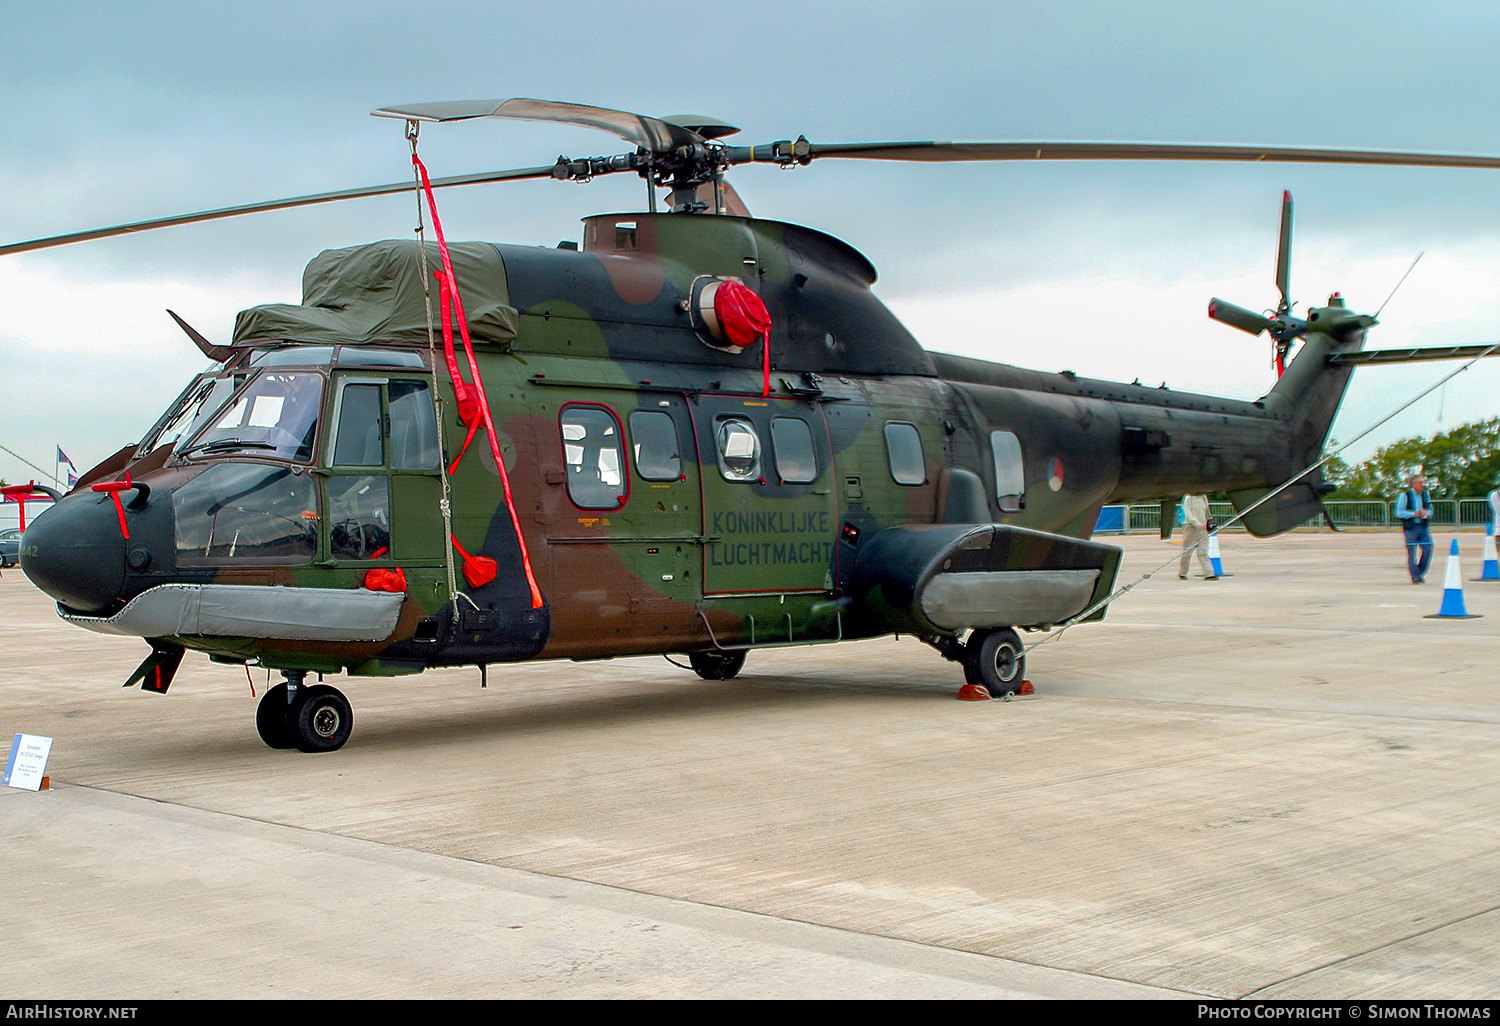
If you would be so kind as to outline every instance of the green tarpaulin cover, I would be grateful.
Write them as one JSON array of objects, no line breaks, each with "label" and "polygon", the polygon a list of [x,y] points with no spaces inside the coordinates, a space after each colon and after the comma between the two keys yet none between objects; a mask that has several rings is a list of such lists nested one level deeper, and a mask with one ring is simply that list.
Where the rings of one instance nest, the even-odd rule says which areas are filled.
[{"label": "green tarpaulin cover", "polygon": [[[308,264],[303,276],[303,304],[272,304],[244,310],[237,317],[232,345],[239,346],[281,341],[328,344],[427,344],[428,323],[422,279],[422,255],[417,242],[392,240],[321,253]],[[477,343],[507,344],[516,337],[517,311],[509,305],[504,265],[497,248],[490,243],[449,243],[449,252],[472,339]],[[438,280],[430,276],[428,286],[435,337],[441,338]],[[427,244],[426,272],[433,276],[442,266],[437,244]]]}]

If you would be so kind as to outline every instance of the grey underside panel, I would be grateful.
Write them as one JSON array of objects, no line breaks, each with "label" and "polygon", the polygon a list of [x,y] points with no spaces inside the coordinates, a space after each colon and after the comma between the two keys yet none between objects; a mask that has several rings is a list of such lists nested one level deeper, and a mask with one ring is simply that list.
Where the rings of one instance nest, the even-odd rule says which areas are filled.
[{"label": "grey underside panel", "polygon": [[936,574],[922,591],[920,602],[922,611],[934,625],[951,630],[973,627],[1056,624],[1084,610],[1100,573],[1095,569],[979,572]]},{"label": "grey underside panel", "polygon": [[139,637],[216,636],[293,640],[374,641],[387,639],[395,629],[404,594],[356,589],[347,590],[251,586],[170,584],[153,587],[132,599],[120,613],[108,618],[81,616],[60,611],[63,619],[96,632]]}]

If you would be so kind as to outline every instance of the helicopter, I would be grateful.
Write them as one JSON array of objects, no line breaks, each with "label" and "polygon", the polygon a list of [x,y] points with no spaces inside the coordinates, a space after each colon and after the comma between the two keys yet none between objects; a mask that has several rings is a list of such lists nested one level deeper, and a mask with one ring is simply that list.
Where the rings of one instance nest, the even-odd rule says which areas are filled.
[{"label": "helicopter", "polygon": [[[815,229],[751,216],[724,174],[743,163],[796,167],[824,157],[938,162],[1028,159],[1286,161],[1500,167],[1500,158],[1382,152],[1131,143],[812,143],[804,137],[748,147],[725,144],[736,127],[698,114],[660,118],[559,101],[517,99],[391,106],[372,113],[406,122],[413,181],[208,211],[1,246],[0,255],[181,224],[417,188],[425,194],[437,240],[382,241],[318,254],[303,273],[303,302],[245,309],[223,345],[170,314],[211,362],[142,436],[96,466],[25,531],[20,565],[70,624],[148,641],[151,651],[125,683],[165,695],[186,652],[282,674],[257,705],[256,728],[268,747],[325,753],[343,747],[353,729],[352,705],[324,676],[396,676],[449,667],[523,661],[679,654],[706,681],[735,678],[751,650],[905,634],[921,639],[996,698],[1023,687],[1027,650],[1020,633],[1105,617],[1122,551],[1090,536],[1105,503],[1161,501],[1166,534],[1170,503],[1184,493],[1227,492],[1253,535],[1272,536],[1325,513],[1319,456],[1356,364],[1479,356],[1481,346],[1383,353],[1362,349],[1375,317],[1351,310],[1338,294],[1297,317],[1290,296],[1291,196],[1283,196],[1275,309],[1260,313],[1214,298],[1208,315],[1252,335],[1270,335],[1283,373],[1262,399],[1245,401],[1021,368],[926,350],[872,292],[876,268],[851,245]],[[578,181],[629,172],[647,181],[648,210],[585,217],[582,243],[554,248],[445,240],[432,190],[449,186],[537,178]],[[480,118],[557,122],[603,130],[635,146],[633,152],[431,180],[416,151],[421,125]]]}]

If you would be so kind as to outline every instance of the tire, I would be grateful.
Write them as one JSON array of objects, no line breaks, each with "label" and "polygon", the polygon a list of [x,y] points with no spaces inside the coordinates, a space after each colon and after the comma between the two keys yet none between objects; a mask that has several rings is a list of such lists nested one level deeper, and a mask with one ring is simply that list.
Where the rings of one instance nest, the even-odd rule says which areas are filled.
[{"label": "tire", "polygon": [[352,709],[346,698],[335,688],[325,685],[316,685],[305,689],[306,697],[299,703],[293,721],[293,745],[304,753],[331,752],[343,746],[352,732]]},{"label": "tire", "polygon": [[[295,709],[287,703],[287,684],[281,683],[265,692],[257,708],[256,724],[259,735],[267,746],[274,749],[290,749],[296,746],[292,727],[295,717]],[[305,698],[306,689],[299,689],[299,698]]]},{"label": "tire", "polygon": [[733,678],[742,670],[747,653],[743,650],[725,652],[721,651],[704,651],[687,653],[691,667],[699,677],[705,680],[725,680]]},{"label": "tire", "polygon": [[1025,677],[1025,649],[1020,637],[1014,629],[1006,627],[977,630],[972,633],[965,645],[964,666],[966,681],[983,686],[996,698],[1016,691]]}]

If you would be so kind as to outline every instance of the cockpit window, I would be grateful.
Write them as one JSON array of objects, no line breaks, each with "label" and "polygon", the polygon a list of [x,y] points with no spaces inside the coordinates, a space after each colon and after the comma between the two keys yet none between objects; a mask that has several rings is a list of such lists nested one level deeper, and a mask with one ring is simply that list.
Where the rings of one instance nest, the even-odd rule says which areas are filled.
[{"label": "cockpit window", "polygon": [[367,560],[389,555],[391,551],[390,482],[388,477],[378,474],[369,476],[337,475],[329,477],[327,487],[328,504],[329,549],[331,558],[345,560]]},{"label": "cockpit window", "polygon": [[170,412],[142,442],[139,451],[143,454],[164,445],[172,445],[189,436],[209,418],[219,411],[247,376],[241,373],[216,377],[201,375],[180,397]]},{"label": "cockpit window", "polygon": [[276,347],[251,350],[248,363],[257,368],[330,366],[366,368],[387,367],[425,369],[426,365],[419,352],[358,345],[345,345],[338,348],[336,357],[334,347],[302,344],[291,344]]},{"label": "cockpit window", "polygon": [[425,381],[394,380],[387,383],[391,431],[391,467],[398,470],[436,470],[440,461],[437,426],[431,393]]},{"label": "cockpit window", "polygon": [[339,351],[337,361],[338,367],[396,367],[418,369],[425,369],[425,364],[421,356],[416,352],[384,349],[369,349],[358,346],[342,346]]},{"label": "cockpit window", "polygon": [[385,436],[381,405],[380,382],[365,383],[346,383],[343,389],[332,463],[337,466],[381,466],[385,462],[384,447]]},{"label": "cockpit window", "polygon": [[333,347],[316,347],[303,345],[256,351],[251,359],[252,366],[261,367],[310,366],[325,366],[333,361]]},{"label": "cockpit window", "polygon": [[400,471],[437,471],[440,457],[437,426],[430,389],[426,381],[365,378],[345,378],[340,384],[332,437],[331,464],[340,467],[388,467]]},{"label": "cockpit window", "polygon": [[184,449],[179,450],[179,456],[234,454],[240,456],[250,455],[304,462],[311,460],[323,390],[323,376],[312,372],[264,371],[240,392],[236,400]]},{"label": "cockpit window", "polygon": [[247,464],[221,464],[212,467],[172,493],[178,566],[220,565],[230,563],[253,565],[292,565],[310,562],[316,554],[317,498],[311,476],[299,469]]}]

